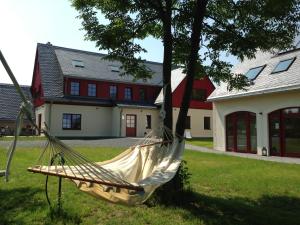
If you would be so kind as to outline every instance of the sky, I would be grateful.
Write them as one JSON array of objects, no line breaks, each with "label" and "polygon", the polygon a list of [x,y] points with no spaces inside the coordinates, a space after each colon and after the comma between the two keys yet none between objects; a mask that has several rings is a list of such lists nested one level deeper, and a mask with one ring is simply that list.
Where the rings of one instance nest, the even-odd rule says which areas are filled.
[{"label": "sky", "polygon": [[[0,0],[0,49],[5,57],[19,83],[25,85],[31,85],[37,43],[45,43],[50,42],[54,45],[96,52],[100,52],[95,46],[94,42],[84,40],[85,31],[81,29],[81,21],[78,17],[78,13],[71,5],[70,0]],[[163,58],[163,46],[160,40],[156,40],[153,38],[147,38],[139,43],[149,52],[140,55],[144,59],[157,62],[162,62]],[[1,63],[0,62],[0,83],[12,83]],[[234,64],[238,61],[232,57],[225,56],[226,60]],[[106,51],[100,51],[103,53]]]},{"label": "sky", "polygon": [[[0,49],[5,57],[19,83],[25,85],[30,85],[32,79],[33,69],[37,43],[45,43],[50,42],[54,45],[96,52],[99,52],[94,42],[84,40],[85,31],[81,30],[81,22],[79,18],[76,18],[78,15],[77,11],[70,5],[70,1],[66,0],[0,0]],[[158,40],[152,38],[148,38],[142,42],[142,46],[149,51],[141,56],[150,61],[162,62],[162,43]],[[0,83],[11,83],[10,79],[1,64],[0,67]]]}]

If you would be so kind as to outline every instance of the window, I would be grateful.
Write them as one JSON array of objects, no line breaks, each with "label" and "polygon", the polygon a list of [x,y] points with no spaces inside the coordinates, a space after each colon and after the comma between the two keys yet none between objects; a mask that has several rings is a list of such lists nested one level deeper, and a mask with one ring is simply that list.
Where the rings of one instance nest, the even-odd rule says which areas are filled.
[{"label": "window", "polygon": [[205,101],[206,101],[206,96],[207,98],[206,91],[205,89],[193,89],[192,92],[192,100]]},{"label": "window", "polygon": [[145,89],[140,89],[139,92],[140,99],[141,101],[145,101],[146,99],[146,94]]},{"label": "window", "polygon": [[146,129],[151,129],[151,115],[146,115]]},{"label": "window", "polygon": [[127,100],[131,100],[132,98],[132,89],[130,88],[125,88],[124,99]]},{"label": "window", "polygon": [[96,95],[96,84],[88,84],[88,96],[95,97]]},{"label": "window", "polygon": [[186,118],[185,129],[191,129],[191,121],[190,116],[187,116]]},{"label": "window", "polygon": [[256,79],[256,78],[262,71],[265,67],[265,65],[261,66],[249,69],[247,73],[245,75],[249,80],[253,80]]},{"label": "window", "polygon": [[111,71],[114,72],[120,72],[120,70],[119,66],[111,65],[110,68]]},{"label": "window", "polygon": [[79,82],[71,82],[70,93],[72,95],[74,95],[79,96],[80,90],[80,86]]},{"label": "window", "polygon": [[204,117],[204,130],[211,130],[210,119],[210,117]]},{"label": "window", "polygon": [[81,130],[81,115],[79,114],[70,114],[64,113],[63,115],[62,128],[65,130]]},{"label": "window", "polygon": [[273,69],[272,73],[277,73],[285,71],[289,69],[289,68],[295,60],[297,58],[296,57],[289,59],[280,61],[276,66],[274,70]]},{"label": "window", "polygon": [[84,65],[82,61],[78,60],[72,60],[72,65],[75,67],[80,68],[84,68]]},{"label": "window", "polygon": [[117,97],[117,87],[115,86],[110,86],[110,98],[112,99],[116,99]]}]

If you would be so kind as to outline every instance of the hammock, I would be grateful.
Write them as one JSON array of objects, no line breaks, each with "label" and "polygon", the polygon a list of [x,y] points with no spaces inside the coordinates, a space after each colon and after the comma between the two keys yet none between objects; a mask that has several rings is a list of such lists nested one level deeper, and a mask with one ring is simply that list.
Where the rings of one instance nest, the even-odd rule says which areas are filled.
[{"label": "hammock", "polygon": [[[79,153],[67,146],[61,141],[53,136],[47,129],[43,130],[47,141],[36,164],[28,168],[30,172],[43,174],[47,176],[46,180],[48,181],[48,176],[54,176],[59,177],[59,191],[61,188],[61,179],[65,178],[74,182],[79,189],[96,197],[107,200],[111,202],[129,205],[133,205],[140,204],[147,200],[156,188],[171,180],[175,175],[180,164],[185,142],[173,136],[171,131],[166,128],[161,128],[161,138],[157,138],[151,131],[144,139],[144,141],[135,146],[129,148],[121,154],[110,160],[102,162],[92,162]],[[35,128],[38,128],[32,119],[32,107],[25,97],[0,50],[0,58],[2,62],[23,100],[16,127],[15,139],[10,149],[9,158],[6,169],[6,179],[8,179],[9,169],[12,156],[14,152],[23,117],[26,116]],[[47,199],[50,205],[49,199],[47,194]]]}]

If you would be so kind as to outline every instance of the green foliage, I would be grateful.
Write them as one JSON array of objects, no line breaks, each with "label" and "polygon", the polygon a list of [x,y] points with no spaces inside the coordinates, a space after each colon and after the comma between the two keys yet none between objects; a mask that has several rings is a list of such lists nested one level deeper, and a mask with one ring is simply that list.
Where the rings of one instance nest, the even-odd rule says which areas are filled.
[{"label": "green foliage", "polygon": [[[194,19],[196,1],[144,0],[121,1],[117,0],[72,0],[73,5],[79,12],[79,16],[82,20],[83,28],[86,32],[86,38],[95,42],[99,49],[108,50],[108,59],[116,59],[122,62],[125,73],[130,74],[138,78],[149,78],[152,74],[143,64],[143,60],[139,55],[147,50],[142,47],[137,40],[142,40],[148,36],[152,36],[163,41],[172,43],[171,47],[173,52],[172,61],[174,67],[179,66],[187,69],[191,47],[191,42],[190,38],[192,33],[191,25]],[[290,49],[294,36],[299,33],[300,9],[300,0],[247,0],[229,1],[215,0],[208,3],[201,33],[201,40],[197,63],[197,73],[200,77],[206,75],[210,76],[215,82],[219,83],[223,81],[228,83],[230,89],[234,88],[241,89],[248,85],[248,81],[244,75],[233,76],[231,69],[232,65],[225,60],[224,53],[233,55],[242,60],[246,57],[251,59],[258,50],[264,51]],[[163,40],[165,30],[163,29],[167,22],[167,14],[171,14],[172,40]],[[99,12],[105,16],[106,21],[99,21]]]}]

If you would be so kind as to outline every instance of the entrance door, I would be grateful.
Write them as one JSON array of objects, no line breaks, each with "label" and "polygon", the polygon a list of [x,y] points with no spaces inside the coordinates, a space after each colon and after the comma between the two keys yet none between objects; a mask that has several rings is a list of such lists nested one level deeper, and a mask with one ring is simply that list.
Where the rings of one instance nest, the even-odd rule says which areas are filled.
[{"label": "entrance door", "polygon": [[294,108],[289,108],[275,111],[269,114],[269,126],[270,140],[269,138],[270,146],[270,154],[272,155],[283,156],[300,157],[300,107],[296,107]]},{"label": "entrance door", "polygon": [[136,115],[128,114],[126,116],[126,136],[129,137],[136,137]]},{"label": "entrance door", "polygon": [[229,151],[239,152],[246,153],[257,153],[257,143],[256,138],[257,140],[256,127],[256,117],[255,113],[242,111],[240,112],[235,112],[226,116],[226,150]]}]

